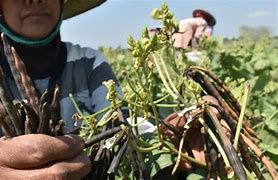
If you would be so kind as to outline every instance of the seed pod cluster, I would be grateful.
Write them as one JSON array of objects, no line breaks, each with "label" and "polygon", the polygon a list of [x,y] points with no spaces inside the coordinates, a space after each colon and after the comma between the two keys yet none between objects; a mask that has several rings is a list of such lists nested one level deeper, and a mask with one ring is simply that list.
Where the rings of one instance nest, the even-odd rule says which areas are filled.
[{"label": "seed pod cluster", "polygon": [[137,143],[135,136],[129,127],[128,123],[122,115],[122,111],[119,109],[117,109],[118,118],[108,123],[103,127],[102,132],[96,135],[85,143],[85,147],[89,147],[92,146],[90,150],[90,157],[92,164],[92,168],[90,174],[84,178],[85,180],[94,179],[114,179],[118,172],[117,171],[120,165],[121,161],[126,157],[131,164],[131,168],[133,169],[133,174],[136,179],[142,179],[146,180],[150,179],[149,174],[145,166],[142,155],[138,152],[134,150],[130,147],[128,142],[131,141],[135,144]]},{"label": "seed pod cluster", "polygon": [[[207,179],[218,177],[225,176],[230,178],[234,176],[239,179],[244,180],[248,178],[244,167],[255,174],[258,179],[264,179],[263,173],[255,162],[260,160],[274,180],[278,178],[277,171],[273,165],[262,152],[256,144],[259,140],[252,128],[244,122],[238,139],[239,145],[235,145],[236,133],[242,108],[227,86],[211,72],[205,68],[191,66],[185,70],[184,75],[186,78],[191,79],[200,85],[204,94],[201,100],[196,105],[173,113],[168,116],[162,121],[160,130],[164,137],[169,138],[179,150],[177,160],[172,172],[173,173],[178,169],[183,169],[193,168],[197,165],[206,167],[207,171]],[[244,118],[251,120],[256,118],[244,112]],[[187,156],[181,157],[181,152],[186,152]]]},{"label": "seed pod cluster", "polygon": [[9,138],[25,134],[36,133],[41,133],[51,135],[53,136],[62,135],[62,131],[63,123],[60,116],[59,95],[59,88],[56,84],[55,88],[50,90],[50,92],[46,91],[43,94],[39,99],[35,90],[33,83],[28,75],[25,67],[21,59],[13,47],[12,48],[7,39],[3,33],[1,36],[3,43],[4,47],[4,51],[16,85],[21,98],[17,100],[12,99],[7,88],[4,75],[2,69],[0,69],[0,93],[1,97],[0,108],[0,124],[3,132],[5,136]]},{"label": "seed pod cluster", "polygon": [[[241,109],[242,109],[240,105],[227,86],[211,72],[206,69],[198,67],[192,67],[185,70],[184,75],[188,78],[192,79],[200,85],[205,93],[213,97],[214,101],[207,101],[204,99],[206,105],[203,109],[204,113],[204,118],[207,124],[213,129],[214,129],[216,134],[218,134],[230,164],[238,179],[246,179],[246,175],[244,170],[243,165],[251,172],[255,173],[258,179],[264,179],[262,173],[257,165],[255,161],[261,161],[265,166],[267,170],[272,177],[274,179],[278,177],[277,173],[272,163],[264,156],[262,152],[256,144],[259,140],[256,134],[250,126],[244,122],[241,131],[239,138],[239,145],[237,149],[231,144],[232,139],[235,136]],[[231,132],[231,139],[228,139],[226,134],[224,132],[224,127],[220,124],[220,120],[224,120],[224,122]],[[244,118],[251,120],[256,118],[247,113],[245,113]],[[211,149],[208,145],[206,149]],[[209,155],[210,159],[213,157]]]}]

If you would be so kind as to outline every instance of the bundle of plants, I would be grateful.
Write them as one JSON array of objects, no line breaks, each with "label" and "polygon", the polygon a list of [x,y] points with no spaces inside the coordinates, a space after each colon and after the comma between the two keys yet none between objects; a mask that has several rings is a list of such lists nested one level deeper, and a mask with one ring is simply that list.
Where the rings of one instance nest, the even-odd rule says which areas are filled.
[{"label": "bundle of plants", "polygon": [[[196,49],[180,49],[173,46],[173,34],[180,33],[177,22],[165,3],[161,8],[154,9],[151,16],[156,20],[163,22],[159,32],[152,34],[147,27],[143,29],[141,36],[137,41],[129,35],[128,40],[128,50],[133,58],[128,60],[134,63],[127,68],[116,69],[123,71],[120,75],[124,94],[118,96],[120,103],[128,107],[131,126],[136,135],[138,144],[132,147],[143,154],[146,165],[150,171],[150,176],[155,179],[177,177],[182,172],[182,178],[189,178],[195,174],[195,178],[251,179],[255,178],[262,179],[268,178],[277,179],[277,172],[273,164],[258,145],[261,140],[250,124],[264,121],[260,117],[256,117],[248,111],[248,105],[247,101],[250,94],[250,85],[246,84],[241,94],[234,95],[229,87],[208,69],[212,57],[217,56],[215,41],[208,39],[202,39],[198,42],[205,44],[196,47]],[[122,166],[120,167],[121,177],[131,178],[128,163],[123,160]],[[197,51],[199,55],[198,62],[191,62],[186,53]],[[141,133],[140,128],[149,122],[155,127],[150,131]]]},{"label": "bundle of plants", "polygon": [[45,91],[39,99],[36,93],[35,89],[31,80],[27,73],[24,65],[22,61],[13,47],[11,47],[6,37],[5,38],[4,34],[1,35],[4,47],[4,51],[12,73],[12,75],[17,87],[17,89],[20,95],[20,99],[12,100],[8,90],[2,69],[1,68],[0,75],[1,80],[0,83],[1,102],[0,104],[1,120],[0,124],[3,131],[5,137],[10,138],[21,135],[25,134],[36,133],[40,133],[49,135],[54,136],[62,135],[63,133],[62,126],[63,128],[63,122],[60,117],[59,94],[59,87],[54,85],[50,91]]},{"label": "bundle of plants", "polygon": [[[26,134],[44,134],[52,136],[59,136],[64,135],[63,129],[64,123],[60,116],[59,89],[58,84],[54,84],[44,92],[40,98],[37,95],[33,83],[27,73],[24,64],[14,48],[9,43],[7,38],[6,38],[4,34],[1,35],[4,47],[4,51],[7,59],[18,91],[20,95],[20,99],[12,100],[10,96],[2,69],[0,69],[0,95],[1,99],[0,106],[0,125],[6,139]],[[117,109],[118,113],[118,116],[114,118],[113,122],[103,125],[102,131],[89,138],[86,138],[85,147],[92,162],[92,168],[90,174],[83,179],[114,179],[118,166],[121,161],[123,156],[127,153],[134,171],[134,176],[143,179],[148,179],[149,176],[147,172],[143,161],[142,156],[139,152],[135,151],[129,146],[128,142],[133,140],[136,144],[135,138],[133,133],[129,128],[128,122],[124,118],[120,109]],[[108,146],[105,142],[111,138],[115,138],[113,142]],[[78,128],[66,134],[79,133],[79,128]]]},{"label": "bundle of plants", "polygon": [[[231,178],[234,176],[240,179],[252,178],[251,174],[253,171],[258,179],[265,179],[261,170],[256,162],[261,162],[273,179],[277,178],[277,173],[274,166],[256,144],[260,141],[255,132],[246,122],[256,118],[245,112],[247,97],[248,87],[246,87],[243,106],[240,106],[237,100],[224,83],[208,70],[200,67],[193,66],[186,69],[184,73],[185,77],[192,79],[202,87],[202,94],[206,94],[201,97],[196,105],[184,109],[173,113],[166,117],[162,124],[161,131],[164,136],[172,141],[179,150],[179,155],[173,170],[173,172],[177,170],[186,170],[198,167],[202,167],[206,169],[206,174],[207,178],[218,177],[226,177]],[[191,158],[195,158],[193,162]]]}]

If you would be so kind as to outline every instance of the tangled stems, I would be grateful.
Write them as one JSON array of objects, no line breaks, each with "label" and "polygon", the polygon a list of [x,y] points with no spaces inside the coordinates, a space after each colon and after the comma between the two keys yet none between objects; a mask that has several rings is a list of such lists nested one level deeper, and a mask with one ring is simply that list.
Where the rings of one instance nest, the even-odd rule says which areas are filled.
[{"label": "tangled stems", "polygon": [[129,141],[130,146],[137,151],[144,153],[147,153],[159,148],[166,147],[171,152],[176,154],[180,154],[181,157],[184,158],[202,168],[206,168],[206,166],[205,162],[199,161],[194,158],[189,156],[186,154],[181,152],[175,148],[169,145],[163,140],[150,147],[140,147],[136,145],[131,141]]},{"label": "tangled stems", "polygon": [[218,149],[220,153],[223,158],[224,164],[225,162],[226,167],[230,167],[230,164],[225,152],[221,145],[216,136],[213,132],[205,122],[206,121],[202,118],[199,118],[199,121],[203,126],[208,133]]},{"label": "tangled stems", "polygon": [[[151,88],[146,88],[146,86],[152,86],[148,84],[148,80],[147,82],[149,76],[147,74],[145,67],[143,67],[143,73],[146,78],[146,84],[148,85],[144,85],[144,83],[143,83],[139,73],[139,69],[137,69],[135,73],[136,73],[138,81],[138,82],[140,86],[143,90],[145,95],[146,95],[147,100],[143,98],[140,94],[133,86],[130,80],[127,76],[125,73],[125,75],[127,82],[130,87],[135,94],[138,95],[138,96],[142,102],[148,102],[145,104],[149,104],[152,109],[153,115],[154,113],[154,117],[156,124],[158,130],[159,123],[158,120],[159,119],[158,114],[155,103],[154,103],[152,98],[151,95]],[[159,131],[157,131],[158,136],[161,142],[162,140],[163,142],[162,137]],[[141,105],[140,107],[142,107]]]},{"label": "tangled stems", "polygon": [[172,171],[172,174],[174,174],[179,166],[181,159],[182,148],[184,144],[184,141],[186,137],[186,133],[188,129],[187,130],[184,126],[184,130],[182,136],[182,137],[179,144],[179,151],[178,156],[176,162]]},{"label": "tangled stems", "polygon": [[155,122],[157,127],[157,132],[159,139],[162,142],[163,141],[161,133],[158,131],[159,125],[159,123],[158,118],[159,120],[157,109],[154,103],[149,90],[145,88],[141,80],[140,79],[139,77],[138,80],[139,78],[139,83],[145,91],[148,100],[152,109],[152,111],[154,115]]},{"label": "tangled stems", "polygon": [[[182,157],[193,163],[194,163],[198,166],[202,168],[206,168],[206,163],[201,161],[196,160],[196,159],[191,157],[184,153],[180,153],[181,157]],[[166,143],[162,144],[172,152],[176,154],[179,154],[179,150],[175,149],[177,148],[172,147]]]},{"label": "tangled stems", "polygon": [[[86,116],[87,118],[96,117],[101,114],[102,114],[112,108],[112,105],[108,106],[90,115]],[[118,106],[119,105],[122,103],[118,102]]]},{"label": "tangled stems", "polygon": [[134,143],[133,141],[129,141],[130,146],[135,150],[143,153],[147,153],[159,148],[161,148],[163,144],[162,142],[158,142],[158,143],[152,146],[148,147],[140,147],[135,144]]},{"label": "tangled stems", "polygon": [[[156,106],[153,101],[152,97],[151,96],[151,91],[150,93],[149,89],[146,89],[141,80],[139,77],[139,74],[137,70],[136,73],[138,76],[140,86],[144,89],[145,92],[150,105],[152,109],[152,111],[154,115],[155,122],[157,127],[157,132],[160,142],[162,142],[163,141],[162,136],[158,129],[159,129],[159,122],[158,120],[159,118]],[[146,74],[145,75],[147,78]]]},{"label": "tangled stems", "polygon": [[[178,99],[182,102],[185,100],[181,99],[181,97],[176,94],[177,93],[172,90],[167,82],[167,81],[163,73],[161,68],[160,67],[156,57],[154,53],[153,55],[153,58],[157,68],[158,72],[165,87],[168,92],[175,100]],[[155,54],[158,56],[161,56],[157,54]]]},{"label": "tangled stems", "polygon": [[[145,94],[147,99],[144,99],[138,91],[138,90],[135,89],[132,84],[126,73],[124,74],[126,78],[127,82],[129,86],[135,94],[139,97],[142,102],[148,102],[143,104],[149,105],[152,109],[153,115],[154,113],[154,117],[156,124],[158,130],[159,125],[158,118],[159,120],[158,114],[155,103],[154,103],[152,98],[151,95],[151,88],[146,88],[146,87],[143,83],[140,77],[139,70],[138,68],[136,71],[137,78],[138,80],[138,82],[140,86],[143,90],[144,94]],[[134,105],[137,107],[138,107],[142,108],[143,106],[139,104],[133,102],[134,103],[129,103],[132,102],[128,100],[126,99],[122,99],[132,105]],[[148,79],[149,76],[148,76],[144,66],[143,70],[144,76]],[[159,131],[157,131],[158,136],[160,141],[164,141],[162,139],[162,137]],[[141,123],[139,123],[135,125],[139,125]],[[148,83],[148,82],[146,79],[146,83]],[[137,129],[137,126],[134,128]],[[146,85],[149,86],[148,84]]]},{"label": "tangled stems", "polygon": [[135,102],[131,101],[130,100],[126,98],[122,98],[122,101],[124,101],[131,105],[132,105],[139,108],[143,108],[143,106]]},{"label": "tangled stems", "polygon": [[180,100],[180,101],[184,103],[184,100],[180,95],[177,89],[176,88],[176,87],[173,82],[167,69],[164,61],[162,57],[164,53],[164,50],[167,48],[163,48],[161,52],[161,56],[160,54],[159,59],[161,63],[165,73],[170,85],[175,93],[176,93]]},{"label": "tangled stems", "polygon": [[[186,105],[184,104],[179,104],[171,103],[173,104],[167,103],[168,104],[159,103],[166,99],[171,95],[169,94],[166,95],[157,100],[153,101],[153,103],[154,103],[156,107],[168,107],[172,108],[179,107],[183,107]],[[143,108],[143,106],[139,104],[128,99],[129,98],[120,97],[121,100],[129,104],[139,108]],[[104,108],[107,110],[110,108]],[[149,105],[151,105],[150,102]]]},{"label": "tangled stems", "polygon": [[168,95],[165,95],[162,97],[154,101],[154,104],[157,104],[163,101],[169,97],[170,95],[171,94],[166,94]]},{"label": "tangled stems", "polygon": [[[138,98],[139,97],[141,101],[145,101],[144,100],[143,96],[142,98],[140,94],[131,82],[127,74],[125,72],[124,74],[125,78],[128,84],[131,89],[135,94],[135,96],[136,94]],[[133,103],[135,102],[132,102],[130,101],[125,98],[124,101],[129,102],[127,103],[131,102],[130,104],[134,104],[136,107],[137,106],[143,107],[142,106],[136,103],[136,104]],[[140,83],[141,87],[145,87],[142,85],[142,81],[141,83],[140,78],[138,78]],[[140,76],[138,75],[137,75],[138,77]],[[138,73],[137,70],[136,72]]]},{"label": "tangled stems", "polygon": [[157,107],[173,107],[171,108],[180,107],[185,107],[185,104],[156,104]]},{"label": "tangled stems", "polygon": [[85,117],[80,109],[77,104],[72,94],[70,92],[69,97],[70,98],[72,102],[80,117],[84,120],[87,118]]}]

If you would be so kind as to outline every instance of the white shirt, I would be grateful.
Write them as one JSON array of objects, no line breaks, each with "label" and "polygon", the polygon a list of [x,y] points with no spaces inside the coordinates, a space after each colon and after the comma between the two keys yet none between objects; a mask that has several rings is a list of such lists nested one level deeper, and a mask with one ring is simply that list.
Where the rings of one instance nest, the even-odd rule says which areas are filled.
[{"label": "white shirt", "polygon": [[197,18],[192,18],[184,19],[179,22],[179,33],[175,33],[173,36],[174,43],[174,47],[184,48],[188,47],[190,41],[193,37],[198,38],[202,35],[205,34],[205,35],[210,36],[212,32],[212,28],[208,26],[206,21],[203,18],[199,17],[195,17]]}]

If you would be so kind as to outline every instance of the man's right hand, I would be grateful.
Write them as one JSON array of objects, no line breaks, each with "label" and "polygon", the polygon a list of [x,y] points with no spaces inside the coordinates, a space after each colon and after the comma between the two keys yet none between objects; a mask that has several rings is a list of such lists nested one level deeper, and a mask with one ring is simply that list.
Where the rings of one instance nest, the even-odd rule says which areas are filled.
[{"label": "man's right hand", "polygon": [[0,138],[0,180],[19,180],[23,179],[46,180],[50,179],[61,180],[75,180],[80,179],[89,173],[91,164],[89,159],[83,152],[84,142],[78,135],[69,135],[54,137],[41,134],[32,134],[28,135],[24,135],[4,140],[4,138]]}]

